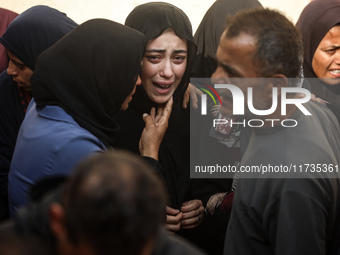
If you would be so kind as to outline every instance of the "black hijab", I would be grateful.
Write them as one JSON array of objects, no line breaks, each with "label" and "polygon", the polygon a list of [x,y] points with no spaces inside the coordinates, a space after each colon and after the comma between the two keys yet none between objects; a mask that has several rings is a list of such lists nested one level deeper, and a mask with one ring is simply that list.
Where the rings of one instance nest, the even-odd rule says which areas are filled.
[{"label": "black hijab", "polygon": [[[126,19],[125,24],[126,25],[139,31],[145,35],[147,41],[158,37],[168,28],[173,28],[176,35],[183,39],[186,39],[188,43],[187,66],[182,79],[178,87],[174,93],[174,101],[175,107],[182,107],[183,95],[187,88],[190,78],[190,71],[196,51],[196,47],[192,33],[192,28],[190,20],[182,10],[173,5],[162,2],[152,2],[144,4],[138,6],[130,13]],[[148,97],[141,86],[139,86],[132,102],[131,106],[141,112],[149,112],[152,106],[157,106]]]},{"label": "black hijab", "polygon": [[226,26],[226,17],[234,14],[241,10],[262,7],[261,3],[257,0],[217,0],[208,10],[204,16],[196,32],[194,37],[197,47],[197,52],[194,64],[192,70],[192,77],[203,78],[210,78],[216,69],[217,67],[216,52],[219,44],[220,38]]},{"label": "black hijab", "polygon": [[[165,180],[171,201],[171,206],[179,209],[184,201],[188,200],[188,189],[190,181],[189,170],[190,136],[190,127],[189,108],[183,109],[182,103],[183,99],[183,95],[188,86],[192,61],[195,54],[196,48],[192,34],[191,24],[188,18],[184,12],[178,8],[170,4],[161,2],[153,2],[139,5],[128,15],[125,24],[145,34],[147,40],[155,38],[159,36],[168,28],[172,28],[177,35],[188,42],[187,66],[183,77],[173,96],[174,102],[172,113],[169,120],[169,126],[163,139],[159,152],[159,160],[164,168],[164,172],[160,173]],[[124,112],[118,113],[117,120],[121,127],[119,134],[115,138],[115,145],[120,148],[127,149],[139,154],[138,146],[142,131],[145,125],[142,118],[142,114],[150,112],[151,107],[158,105],[149,99],[142,86],[138,86],[135,94],[129,108]]]},{"label": "black hijab", "polygon": [[[20,14],[8,27],[6,31],[0,39],[0,43],[18,58],[27,66],[34,71],[39,54],[48,48],[66,34],[78,25],[64,14],[55,9],[45,6],[34,6]],[[0,170],[0,192],[3,196],[7,196],[7,184],[8,173],[19,129],[24,118],[27,106],[32,97],[31,91],[26,91],[22,88],[17,87],[17,85],[5,70],[0,74]]]},{"label": "black hijab", "polygon": [[114,135],[119,128],[114,118],[114,114],[119,111],[123,102],[132,91],[134,87],[139,73],[142,56],[145,46],[145,36],[138,32],[115,22],[103,19],[95,19],[86,22],[79,26],[39,56],[36,68],[31,80],[34,96],[38,107],[49,105],[58,105],[74,118],[78,124],[89,131],[97,137],[107,146],[112,144]]},{"label": "black hijab", "polygon": [[[340,22],[340,1],[334,0],[314,0],[305,7],[298,20],[296,26],[300,31],[302,35],[304,50],[304,61],[303,65],[304,75],[307,78],[317,78],[312,67],[312,62],[316,49],[324,37],[333,26]],[[321,98],[331,103],[332,104],[327,105],[337,116],[339,120],[340,117],[340,84],[334,85],[330,85],[318,79],[309,79],[311,87],[312,93]]]},{"label": "black hijab", "polygon": [[30,8],[18,16],[8,27],[6,31],[0,39],[0,43],[34,72],[36,64],[39,54],[51,46],[67,33],[76,27],[77,25],[74,21],[67,17],[66,14],[47,6],[39,5]]}]

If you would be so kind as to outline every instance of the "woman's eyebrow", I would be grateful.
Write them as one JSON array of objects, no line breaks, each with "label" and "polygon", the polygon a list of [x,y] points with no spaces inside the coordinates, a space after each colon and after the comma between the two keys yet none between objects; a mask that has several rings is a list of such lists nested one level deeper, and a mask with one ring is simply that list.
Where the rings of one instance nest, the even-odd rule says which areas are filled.
[{"label": "woman's eyebrow", "polygon": [[12,61],[15,65],[20,66],[27,66],[24,64],[25,63],[19,62],[11,58],[9,58],[11,62]]},{"label": "woman's eyebrow", "polygon": [[332,45],[331,45],[321,48],[324,49],[336,49],[340,48],[340,45],[336,44]]},{"label": "woman's eyebrow", "polygon": [[[152,50],[147,50],[144,52],[151,53],[163,53],[167,51],[164,49],[150,49]],[[178,54],[181,53],[187,53],[187,51],[185,50],[174,50],[174,53]]]},{"label": "woman's eyebrow", "polygon": [[147,50],[144,52],[151,52],[152,53],[153,52],[158,53],[162,53],[166,51],[165,49],[150,49],[152,50]]},{"label": "woman's eyebrow", "polygon": [[174,53],[178,53],[176,54],[181,53],[187,53],[187,51],[185,50],[174,50]]}]

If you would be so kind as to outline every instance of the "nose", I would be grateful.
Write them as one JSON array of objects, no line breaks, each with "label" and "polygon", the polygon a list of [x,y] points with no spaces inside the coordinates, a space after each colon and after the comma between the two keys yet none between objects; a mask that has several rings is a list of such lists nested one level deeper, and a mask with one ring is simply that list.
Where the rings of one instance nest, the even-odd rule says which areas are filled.
[{"label": "nose", "polygon": [[334,62],[338,65],[340,65],[340,49],[337,49],[336,54],[334,56]]},{"label": "nose", "polygon": [[18,74],[18,70],[14,63],[10,60],[8,66],[7,70],[7,74],[13,76],[17,76]]},{"label": "nose", "polygon": [[211,83],[216,84],[221,84],[228,83],[228,78],[222,67],[218,66],[215,71],[212,75],[210,81],[211,79]]},{"label": "nose", "polygon": [[164,60],[164,61],[161,66],[160,72],[160,76],[167,78],[171,78],[173,75],[174,74],[172,69],[171,62],[170,60]]},{"label": "nose", "polygon": [[136,87],[137,86],[141,85],[142,81],[141,80],[140,75],[138,75],[136,83]]}]

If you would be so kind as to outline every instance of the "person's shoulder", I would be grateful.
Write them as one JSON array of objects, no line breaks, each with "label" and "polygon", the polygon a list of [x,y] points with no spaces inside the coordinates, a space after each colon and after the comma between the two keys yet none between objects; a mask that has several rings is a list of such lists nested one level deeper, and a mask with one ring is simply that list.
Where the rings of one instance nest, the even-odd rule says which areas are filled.
[{"label": "person's shoulder", "polygon": [[[58,106],[52,105],[48,105],[43,107],[31,107],[33,115],[39,115],[37,122],[39,122],[41,127],[46,128],[46,131],[51,131],[45,135],[52,139],[57,139],[60,141],[59,144],[67,143],[69,146],[73,143],[81,143],[88,144],[90,143],[101,144],[98,138],[89,131],[81,126],[74,120],[72,116],[67,113],[64,109]],[[31,117],[30,122],[35,121]],[[31,114],[30,110],[27,115]],[[34,108],[36,109],[34,113]]]},{"label": "person's shoulder", "polygon": [[[0,73],[0,91],[2,92],[1,95],[5,92],[3,91],[16,91],[16,84],[11,76],[7,74],[6,70],[4,70],[4,71]],[[7,96],[7,94],[3,95],[6,96]]]}]

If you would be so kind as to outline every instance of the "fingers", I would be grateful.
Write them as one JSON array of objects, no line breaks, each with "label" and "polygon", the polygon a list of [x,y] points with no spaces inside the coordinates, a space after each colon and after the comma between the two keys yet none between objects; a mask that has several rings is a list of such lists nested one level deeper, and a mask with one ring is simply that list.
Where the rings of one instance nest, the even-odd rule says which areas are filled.
[{"label": "fingers", "polygon": [[193,200],[187,201],[182,204],[181,211],[184,213],[192,211],[198,209],[201,205],[203,208],[203,204],[201,200],[195,199],[197,200]]},{"label": "fingers", "polygon": [[316,98],[316,102],[317,102],[321,104],[326,105],[326,102],[320,98]]},{"label": "fingers", "polygon": [[204,208],[205,207],[201,206],[197,208],[196,209],[186,213],[182,212],[183,214],[182,220],[193,218],[195,218],[196,217],[204,214]]},{"label": "fingers", "polygon": [[190,86],[192,86],[189,82],[189,85],[185,93],[184,92],[183,103],[183,109],[186,109],[189,102],[190,96]]},{"label": "fingers", "polygon": [[179,223],[179,225],[182,218],[182,212],[181,212],[175,216],[173,215],[167,215],[166,218],[166,224],[170,224],[175,225]]},{"label": "fingers", "polygon": [[203,93],[201,90],[197,89],[194,85],[190,84],[189,83],[190,90],[191,88],[190,92],[191,90],[190,96],[193,108],[196,109],[198,108],[198,96],[201,97]]},{"label": "fingers", "polygon": [[168,102],[164,105],[160,105],[157,110],[157,114],[155,118],[155,125],[158,126],[158,125],[163,123],[167,121],[168,121],[169,118],[171,114],[173,103],[173,98],[171,97]]},{"label": "fingers", "polygon": [[315,94],[311,94],[311,99],[312,101],[316,101],[317,98],[316,98]]},{"label": "fingers", "polygon": [[197,109],[198,107],[198,99],[197,95],[195,91],[194,90],[191,94],[190,92],[191,103],[194,109]]},{"label": "fingers", "polygon": [[196,216],[196,217],[185,220],[182,220],[181,223],[181,228],[184,229],[191,229],[196,227],[200,225],[203,219],[204,215],[205,214],[203,214]]},{"label": "fingers", "polygon": [[326,105],[328,102],[322,99],[315,96],[315,94],[311,94],[311,99],[312,101],[317,102],[321,104]]},{"label": "fingers", "polygon": [[[166,222],[165,226],[168,231],[172,232],[176,232],[180,230],[181,226],[182,213],[181,212],[176,215],[177,216],[167,214],[166,217]],[[171,209],[173,209],[172,207]],[[178,209],[177,211],[179,211]],[[174,212],[173,210],[172,212]]]},{"label": "fingers", "polygon": [[152,107],[150,113],[151,116],[154,121],[155,121],[155,117],[156,113],[155,107]]},{"label": "fingers", "polygon": [[177,209],[171,208],[173,207],[166,206],[166,214],[173,215],[177,215],[177,214],[181,212]]},{"label": "fingers", "polygon": [[172,111],[173,101],[173,99],[172,96],[166,104],[164,108],[164,110],[162,114],[164,118],[169,119],[170,116]]},{"label": "fingers", "polygon": [[204,209],[203,204],[201,200],[189,200],[191,201],[184,202],[182,207],[181,209],[183,214],[181,224],[181,228],[185,229],[194,228],[198,226],[202,221],[204,214]]},{"label": "fingers", "polygon": [[181,229],[181,222],[176,223],[178,224],[165,224],[165,228],[170,232],[172,233],[177,232]]},{"label": "fingers", "polygon": [[162,105],[158,106],[157,113],[157,114],[155,118],[155,123],[157,126],[157,122],[158,124],[160,119],[161,119],[163,113],[164,107],[165,106]]},{"label": "fingers", "polygon": [[143,119],[145,123],[146,128],[147,127],[151,127],[150,126],[154,125],[154,121],[152,117],[153,116],[148,115],[150,114],[144,113],[143,115]]}]

